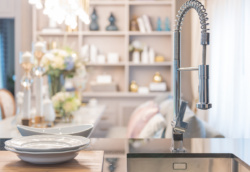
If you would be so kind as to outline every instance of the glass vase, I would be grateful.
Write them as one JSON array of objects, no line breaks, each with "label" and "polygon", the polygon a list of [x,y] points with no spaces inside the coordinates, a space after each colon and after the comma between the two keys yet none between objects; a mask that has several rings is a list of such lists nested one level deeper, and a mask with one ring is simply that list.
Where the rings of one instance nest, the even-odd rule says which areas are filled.
[{"label": "glass vase", "polygon": [[65,78],[63,74],[59,75],[48,75],[48,80],[49,92],[50,98],[54,96],[57,93],[63,90],[64,88],[64,86]]}]

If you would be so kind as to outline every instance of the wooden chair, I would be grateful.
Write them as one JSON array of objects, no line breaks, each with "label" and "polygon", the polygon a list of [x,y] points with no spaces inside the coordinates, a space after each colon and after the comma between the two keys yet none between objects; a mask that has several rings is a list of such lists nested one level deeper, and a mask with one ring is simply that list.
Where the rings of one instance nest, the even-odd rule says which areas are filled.
[{"label": "wooden chair", "polygon": [[12,93],[5,89],[0,89],[0,106],[2,117],[2,119],[10,117],[15,115],[16,111],[16,108],[14,96],[13,97]]},{"label": "wooden chair", "polygon": [[3,118],[3,113],[2,108],[3,110],[1,103],[0,105],[0,120],[4,119]]}]

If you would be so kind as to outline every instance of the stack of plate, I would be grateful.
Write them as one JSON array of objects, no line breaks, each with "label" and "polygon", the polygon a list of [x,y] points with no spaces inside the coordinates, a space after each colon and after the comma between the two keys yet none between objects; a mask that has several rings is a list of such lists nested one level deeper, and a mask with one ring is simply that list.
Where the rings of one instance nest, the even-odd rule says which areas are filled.
[{"label": "stack of plate", "polygon": [[13,139],[5,142],[5,149],[16,153],[18,157],[24,161],[36,164],[52,164],[64,162],[70,160],[74,158],[78,155],[79,151],[84,149],[89,145],[90,141],[88,138],[78,136],[62,135],[32,135],[34,136],[29,136],[18,138]]}]

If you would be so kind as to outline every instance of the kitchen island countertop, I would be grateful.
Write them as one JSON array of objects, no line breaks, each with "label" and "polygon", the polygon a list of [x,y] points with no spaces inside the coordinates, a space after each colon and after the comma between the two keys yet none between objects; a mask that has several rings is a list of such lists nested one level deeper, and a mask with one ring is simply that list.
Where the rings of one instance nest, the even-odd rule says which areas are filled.
[{"label": "kitchen island countertop", "polygon": [[[168,156],[175,156],[170,151],[171,139],[119,139],[97,138],[91,138],[91,143],[87,150],[104,150],[104,158],[103,171],[106,172],[112,171],[117,172],[127,172],[127,154],[168,154]],[[213,153],[213,157],[217,154],[233,154],[237,158],[250,169],[250,139],[226,139],[222,138],[214,139],[202,139],[194,138],[192,139],[184,139],[184,145],[186,149],[189,156],[202,153],[207,154]],[[9,139],[0,139],[0,157],[1,155],[1,151],[4,151],[4,142]]]}]

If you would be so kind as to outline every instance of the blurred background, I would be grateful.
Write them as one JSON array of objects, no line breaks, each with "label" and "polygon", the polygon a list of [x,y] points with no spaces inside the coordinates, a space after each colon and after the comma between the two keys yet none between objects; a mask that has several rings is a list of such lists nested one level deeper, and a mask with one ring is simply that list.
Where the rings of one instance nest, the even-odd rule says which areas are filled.
[{"label": "blurred background", "polygon": [[[44,42],[47,52],[53,52],[55,56],[64,56],[60,49],[69,52],[71,58],[77,57],[84,66],[84,71],[80,77],[75,75],[75,71],[71,74],[66,73],[63,83],[60,82],[64,90],[71,92],[77,90],[83,103],[102,104],[106,107],[93,137],[134,137],[128,134],[134,120],[132,117],[145,102],[154,102],[159,108],[153,114],[161,113],[165,122],[157,124],[159,130],[170,126],[170,117],[173,110],[168,106],[172,107],[173,83],[173,32],[175,28],[175,16],[185,0],[82,0],[69,2],[65,0],[46,1],[36,0],[0,0],[0,88],[9,90],[15,96],[23,89],[21,82],[24,72],[20,63],[20,52],[34,51],[35,42]],[[250,58],[247,54],[250,44],[248,40],[250,36],[250,0],[200,0],[207,10],[209,20],[210,44],[208,48],[207,62],[210,66],[210,101],[213,105],[212,109],[206,111],[196,110],[196,104],[198,100],[198,72],[182,72],[182,99],[188,101],[191,116],[197,118],[195,122],[189,121],[194,126],[203,126],[189,129],[192,133],[198,130],[200,134],[194,135],[189,135],[185,137],[210,137],[208,133],[216,133],[212,137],[250,138],[250,114],[249,110],[250,104]],[[200,21],[196,11],[192,9],[187,15],[183,23],[181,49],[182,58],[181,65],[185,67],[193,66],[197,67],[201,62],[202,49],[200,43]],[[54,67],[50,61],[53,57],[48,54],[42,61],[46,72],[44,76],[44,85],[51,99],[51,85],[55,85],[54,80],[49,79],[53,72],[69,71],[71,62],[56,62]],[[158,130],[150,134],[151,130],[142,137],[150,137],[156,134]],[[201,134],[203,130],[207,131],[205,136]],[[35,100],[35,93],[31,95]],[[165,132],[166,137],[171,136]],[[65,65],[60,69],[60,64]]]}]

